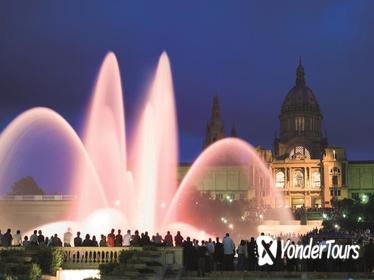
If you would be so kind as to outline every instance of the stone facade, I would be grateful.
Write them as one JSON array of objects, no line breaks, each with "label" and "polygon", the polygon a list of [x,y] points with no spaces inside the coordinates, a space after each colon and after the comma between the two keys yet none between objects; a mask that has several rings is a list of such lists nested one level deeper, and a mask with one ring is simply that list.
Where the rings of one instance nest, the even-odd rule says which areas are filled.
[{"label": "stone facade", "polygon": [[363,195],[369,195],[374,194],[374,161],[349,161],[347,167],[346,177],[349,188],[347,188],[347,192],[346,196],[350,198],[357,199],[361,199]]},{"label": "stone facade", "polygon": [[[198,190],[209,193],[215,198],[223,199],[227,197],[234,199],[262,197],[258,200],[275,207],[283,206],[296,208],[301,207],[331,207],[332,199],[352,198],[357,199],[363,194],[374,194],[374,162],[351,162],[347,160],[344,148],[328,145],[328,140],[322,130],[323,115],[320,110],[319,104],[313,92],[306,84],[304,68],[300,60],[296,70],[296,79],[295,83],[286,96],[281,108],[279,117],[280,129],[279,135],[274,138],[272,151],[258,146],[257,152],[264,160],[272,175],[273,183],[278,191],[283,194],[282,198],[276,197],[266,197],[270,193],[261,191],[262,186],[257,183],[262,181],[255,179],[250,166],[237,166],[211,167],[202,180],[197,185]],[[219,110],[218,98],[214,97],[211,123],[207,127],[204,148],[216,141],[224,137],[224,129]],[[188,165],[180,166],[179,179],[181,180],[188,169]]]}]

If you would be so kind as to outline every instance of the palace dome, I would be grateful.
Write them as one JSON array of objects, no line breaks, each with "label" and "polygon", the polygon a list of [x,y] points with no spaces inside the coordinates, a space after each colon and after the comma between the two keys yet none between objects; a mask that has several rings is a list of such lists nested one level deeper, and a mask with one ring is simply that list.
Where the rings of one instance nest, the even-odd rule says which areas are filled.
[{"label": "palace dome", "polygon": [[281,114],[285,113],[294,112],[309,112],[316,113],[320,114],[320,110],[318,102],[311,89],[305,85],[305,76],[304,69],[300,60],[296,73],[296,83],[294,87],[290,89],[282,105],[281,110]]}]

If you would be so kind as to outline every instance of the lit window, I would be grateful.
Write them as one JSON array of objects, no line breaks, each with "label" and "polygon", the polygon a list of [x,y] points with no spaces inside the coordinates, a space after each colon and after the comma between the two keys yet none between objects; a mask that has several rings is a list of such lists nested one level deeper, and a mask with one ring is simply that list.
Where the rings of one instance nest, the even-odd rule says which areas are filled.
[{"label": "lit window", "polygon": [[276,187],[283,188],[285,183],[285,175],[283,171],[277,171],[276,174],[275,178],[276,183]]},{"label": "lit window", "polygon": [[305,121],[304,117],[296,117],[295,120],[295,125],[296,131],[300,132],[305,130]]},{"label": "lit window", "polygon": [[304,186],[304,175],[302,171],[300,170],[296,170],[295,172],[294,170],[293,179],[293,186],[296,187],[300,187],[300,188]]},{"label": "lit window", "polygon": [[310,153],[308,149],[302,146],[297,146],[293,148],[292,148],[289,154],[289,158],[292,159],[309,159],[311,158]]},{"label": "lit window", "polygon": [[312,175],[312,187],[320,187],[321,185],[321,177],[319,172],[313,172]]}]

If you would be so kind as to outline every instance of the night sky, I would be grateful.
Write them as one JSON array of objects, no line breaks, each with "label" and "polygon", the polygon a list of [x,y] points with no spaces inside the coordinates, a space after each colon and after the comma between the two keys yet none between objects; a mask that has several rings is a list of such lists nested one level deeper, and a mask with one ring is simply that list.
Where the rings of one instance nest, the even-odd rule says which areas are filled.
[{"label": "night sky", "polygon": [[109,50],[114,51],[119,61],[125,95],[127,125],[130,130],[147,83],[155,68],[159,55],[165,49],[171,60],[177,104],[180,141],[181,161],[192,161],[200,151],[205,131],[205,124],[210,117],[212,95],[219,94],[223,117],[227,133],[234,122],[240,136],[254,145],[260,145],[270,148],[275,132],[278,128],[278,117],[283,99],[294,83],[298,57],[301,56],[305,68],[307,85],[312,88],[320,104],[330,144],[346,147],[349,159],[374,159],[374,85],[373,81],[374,49],[374,1],[247,1],[66,1],[9,1],[0,1],[0,125],[1,130],[22,111],[35,106],[47,106],[60,113],[80,132],[82,120],[101,61]]}]

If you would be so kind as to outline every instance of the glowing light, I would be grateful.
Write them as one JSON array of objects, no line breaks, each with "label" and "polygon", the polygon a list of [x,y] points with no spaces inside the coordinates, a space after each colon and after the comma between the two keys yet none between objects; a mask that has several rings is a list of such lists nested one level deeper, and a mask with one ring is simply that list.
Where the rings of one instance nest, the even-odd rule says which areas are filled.
[{"label": "glowing light", "polygon": [[120,201],[118,199],[117,201],[116,199],[115,204],[117,207],[121,205]]},{"label": "glowing light", "polygon": [[327,219],[328,218],[327,214],[323,213],[322,215],[323,219]]},{"label": "glowing light", "polygon": [[364,194],[361,196],[361,203],[364,204],[368,203],[369,198],[368,195]]},{"label": "glowing light", "polygon": [[343,213],[342,216],[344,218],[346,218],[347,217],[345,213]]},{"label": "glowing light", "polygon": [[161,204],[162,209],[163,208],[167,207],[166,206],[166,205],[163,201]]},{"label": "glowing light", "polygon": [[259,217],[261,219],[263,219],[263,214],[260,214]]},{"label": "glowing light", "polygon": [[335,229],[339,229],[341,227],[337,224],[334,225]]},{"label": "glowing light", "polygon": [[97,269],[82,269],[68,270],[62,269],[64,270],[59,271],[60,277],[61,280],[65,280],[84,279],[91,278],[100,279],[100,271]]},{"label": "glowing light", "polygon": [[363,220],[363,219],[360,215],[358,218],[358,222],[364,221]]},{"label": "glowing light", "polygon": [[231,229],[235,228],[234,227],[234,225],[233,224],[229,224],[228,228],[229,227]]}]

